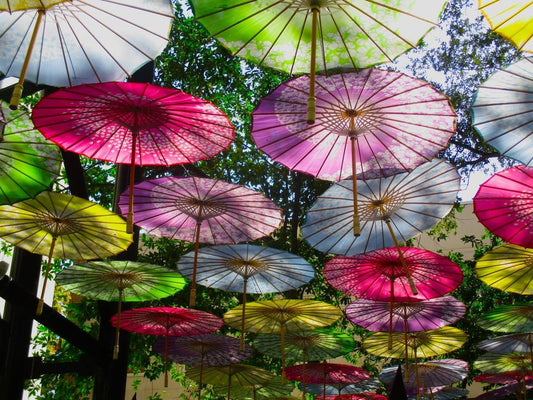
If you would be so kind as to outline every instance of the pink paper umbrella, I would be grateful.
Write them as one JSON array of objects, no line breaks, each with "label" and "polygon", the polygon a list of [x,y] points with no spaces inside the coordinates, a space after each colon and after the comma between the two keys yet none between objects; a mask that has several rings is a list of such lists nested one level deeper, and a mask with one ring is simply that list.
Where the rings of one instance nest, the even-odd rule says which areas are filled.
[{"label": "pink paper umbrella", "polygon": [[494,175],[481,185],[473,200],[474,211],[480,221],[488,230],[497,235],[507,242],[529,248],[533,247],[533,167],[517,166],[500,172]]},{"label": "pink paper umbrella", "polygon": [[426,300],[442,296],[455,289],[461,283],[463,276],[460,266],[443,256],[424,249],[408,247],[400,247],[411,276],[418,290],[417,296],[412,294],[398,251],[395,247],[378,250],[350,257],[338,256],[326,262],[323,273],[327,281],[335,288],[351,296],[365,298],[380,301],[394,301],[398,302]]},{"label": "pink paper umbrella", "polygon": [[116,327],[118,324],[121,329],[141,334],[161,336],[165,336],[165,387],[168,387],[168,340],[170,336],[183,336],[196,335],[216,332],[223,324],[223,320],[209,313],[200,310],[168,307],[147,307],[123,311],[118,322],[118,316],[114,315],[111,319],[111,324]]},{"label": "pink paper umbrella", "polygon": [[[271,234],[282,222],[281,210],[269,199],[260,193],[235,184],[213,179],[192,177],[187,178],[165,177],[143,182],[134,186],[135,200],[133,207],[135,214],[135,223],[154,235],[195,242],[190,301],[190,306],[194,306],[196,297],[196,278],[199,243],[222,244],[233,244],[257,239]],[[131,193],[129,189],[119,198],[119,206],[122,212],[126,210]]]},{"label": "pink paper umbrella", "polygon": [[253,113],[252,137],[258,147],[275,160],[291,169],[307,173],[322,179],[337,181],[352,177],[354,189],[354,236],[359,234],[356,185],[357,177],[365,179],[378,178],[410,170],[423,163],[429,161],[444,148],[455,131],[455,114],[447,98],[427,83],[397,72],[374,69],[366,69],[358,72],[316,77],[316,116],[314,125],[307,124],[307,97],[310,81],[308,76],[302,76],[284,83],[264,98]]},{"label": "pink paper umbrella", "polygon": [[319,395],[315,396],[314,400],[386,400],[389,398],[383,395],[371,392],[361,392],[363,393],[353,394],[329,395]]},{"label": "pink paper umbrella", "polygon": [[[161,165],[165,166],[190,163],[211,157],[228,148],[234,139],[234,128],[224,113],[210,103],[178,90],[145,83],[109,82],[75,86],[59,90],[44,97],[34,108],[32,118],[37,129],[47,138],[67,150],[92,158],[122,164],[130,164],[130,186],[133,186],[135,165],[145,166]],[[131,197],[128,218],[130,228],[132,219],[131,210]]]},{"label": "pink paper umbrella", "polygon": [[[284,368],[284,372],[287,379],[291,380],[300,381],[304,383],[324,384],[323,394],[325,394],[325,386],[328,384],[336,384],[345,383],[343,384],[357,383],[370,378],[369,373],[360,367],[344,364],[321,362],[314,362],[310,363],[299,364]],[[305,385],[304,387],[304,395],[305,393]]]}]

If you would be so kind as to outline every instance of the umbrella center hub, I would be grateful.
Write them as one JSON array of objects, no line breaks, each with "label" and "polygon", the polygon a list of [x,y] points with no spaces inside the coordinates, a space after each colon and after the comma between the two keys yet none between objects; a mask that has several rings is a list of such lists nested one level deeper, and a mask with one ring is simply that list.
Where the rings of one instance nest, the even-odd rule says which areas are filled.
[{"label": "umbrella center hub", "polygon": [[41,228],[46,231],[55,236],[62,236],[72,234],[80,231],[80,225],[76,220],[57,216],[49,215],[45,215],[36,220],[36,224]]},{"label": "umbrella center hub", "polygon": [[420,313],[424,308],[424,306],[415,302],[400,302],[395,304],[394,308],[393,313],[399,316],[403,319],[408,319]]},{"label": "umbrella center hub", "polygon": [[102,274],[102,280],[113,285],[114,286],[120,289],[128,288],[141,281],[141,277],[137,274],[132,272],[113,272],[111,271],[106,273]]},{"label": "umbrella center hub", "polygon": [[272,320],[277,322],[283,324],[297,317],[301,314],[300,310],[290,307],[286,307],[288,308],[278,309],[274,308],[265,310],[265,314]]},{"label": "umbrella center hub", "polygon": [[339,124],[337,123],[333,130],[337,132],[338,135],[352,137],[356,138],[361,136],[368,132],[368,128],[372,125],[371,121],[369,117],[369,113],[364,110],[352,109],[342,109],[340,112],[342,122]]},{"label": "umbrella center hub", "polygon": [[244,277],[249,277],[261,272],[267,269],[267,265],[261,261],[252,259],[248,260],[240,259],[234,259],[230,260],[227,260],[226,263],[227,268],[240,275]]},{"label": "umbrella center hub", "polygon": [[287,342],[301,349],[305,349],[313,347],[318,345],[322,343],[320,336],[311,334],[309,335],[302,334],[304,335],[292,335],[291,337],[287,338]]},{"label": "umbrella center hub", "polygon": [[109,107],[112,108],[114,107],[116,112],[116,118],[120,124],[132,130],[140,131],[144,131],[156,128],[160,128],[169,119],[166,109],[156,102],[148,102],[141,106],[124,104],[116,101],[115,104],[110,103]]},{"label": "umbrella center hub", "polygon": [[[382,260],[376,263],[376,266],[380,273],[389,278],[387,279],[394,280],[406,276],[404,268],[399,258],[390,259]],[[409,269],[409,264],[408,267]]]},{"label": "umbrella center hub", "polygon": [[201,221],[216,217],[225,213],[227,208],[222,204],[213,200],[208,199],[188,198],[179,198],[175,200],[176,208],[190,217]]},{"label": "umbrella center hub", "polygon": [[404,203],[404,199],[399,196],[384,196],[383,198],[377,199],[372,200],[368,202],[361,201],[360,208],[360,218],[366,220],[386,220],[390,218],[390,216],[400,210]]}]

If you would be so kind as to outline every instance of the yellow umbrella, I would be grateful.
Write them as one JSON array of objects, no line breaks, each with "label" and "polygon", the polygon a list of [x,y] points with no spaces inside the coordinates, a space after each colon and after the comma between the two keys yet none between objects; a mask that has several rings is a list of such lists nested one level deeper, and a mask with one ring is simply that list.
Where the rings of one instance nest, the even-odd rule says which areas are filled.
[{"label": "yellow umbrella", "polygon": [[517,293],[523,295],[533,295],[533,249],[527,248],[512,244],[505,244],[494,249],[488,252],[477,261],[475,269],[480,280],[486,284],[497,289],[507,292]]},{"label": "yellow umbrella", "polygon": [[63,2],[68,0],[0,0],[0,11],[6,11],[11,12],[19,10],[36,9],[45,9],[55,4]]},{"label": "yellow umbrella", "polygon": [[272,300],[253,302],[246,304],[246,314],[244,318],[242,312],[242,304],[226,312],[223,317],[225,323],[234,328],[249,332],[268,334],[277,334],[281,335],[281,351],[282,367],[285,368],[285,346],[284,341],[286,333],[302,332],[331,325],[340,318],[343,314],[339,308],[324,302],[312,300],[292,299],[282,299],[278,300]]},{"label": "yellow umbrella", "polygon": [[132,234],[126,233],[126,221],[116,214],[93,202],[72,195],[50,192],[43,192],[34,198],[9,205],[0,206],[0,238],[35,254],[48,255],[48,261],[44,282],[37,310],[38,316],[42,311],[44,294],[52,258],[69,259],[79,262],[95,259],[106,258],[126,250],[132,242]]},{"label": "yellow umbrella", "polygon": [[483,13],[490,24],[492,29],[513,43],[521,51],[533,52],[533,2],[529,1],[507,0],[479,0],[479,8]]},{"label": "yellow umbrella", "polygon": [[461,347],[467,341],[467,334],[461,330],[454,327],[446,326],[441,328],[432,330],[417,332],[392,333],[392,346],[389,348],[389,333],[385,332],[378,332],[373,334],[364,340],[362,346],[370,354],[382,357],[393,358],[405,358],[406,366],[405,370],[407,375],[408,369],[408,360],[413,358],[416,366],[418,358],[426,358],[448,353]]}]

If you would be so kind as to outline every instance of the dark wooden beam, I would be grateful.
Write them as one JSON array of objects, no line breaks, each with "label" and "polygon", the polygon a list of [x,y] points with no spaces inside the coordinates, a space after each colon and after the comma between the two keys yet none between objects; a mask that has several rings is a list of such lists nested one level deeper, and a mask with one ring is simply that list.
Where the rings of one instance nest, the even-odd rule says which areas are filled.
[{"label": "dark wooden beam", "polygon": [[[29,352],[33,321],[33,314],[29,312],[23,312],[23,307],[12,301],[8,301],[4,310],[2,336],[0,340],[0,389],[0,400],[15,400],[22,399],[25,379],[24,373],[25,363]],[[41,271],[41,256],[16,248],[13,254],[13,259],[10,272],[12,280],[6,276],[0,281],[4,287],[9,282],[18,283],[18,290],[30,296],[34,295],[37,291],[38,282]],[[31,310],[36,311],[37,299]]]},{"label": "dark wooden beam", "polygon": [[27,292],[21,285],[5,276],[0,282],[0,297],[4,298],[13,308],[17,315],[22,315],[31,320],[34,319],[54,332],[73,345],[85,352],[89,358],[98,364],[105,365],[110,362],[112,353],[108,351],[94,338],[89,334],[81,329],[75,324],[46,304],[44,304],[42,315],[35,315],[35,311],[38,303],[38,297]]}]

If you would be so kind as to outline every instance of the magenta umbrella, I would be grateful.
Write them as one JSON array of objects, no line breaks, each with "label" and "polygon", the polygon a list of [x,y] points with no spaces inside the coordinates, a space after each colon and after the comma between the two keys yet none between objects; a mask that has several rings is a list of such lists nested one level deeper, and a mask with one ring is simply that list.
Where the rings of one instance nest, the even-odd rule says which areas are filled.
[{"label": "magenta umbrella", "polygon": [[[145,83],[108,82],[75,86],[59,90],[44,97],[34,108],[32,118],[36,128],[48,139],[65,149],[92,158],[122,164],[130,164],[130,188],[134,182],[134,166],[161,165],[166,166],[194,162],[211,157],[227,149],[234,139],[234,128],[226,115],[212,104],[176,89]],[[128,218],[130,228],[132,219],[131,211],[133,199],[131,197]]]},{"label": "magenta umbrella", "polygon": [[119,325],[120,329],[141,334],[161,336],[165,336],[165,387],[168,387],[168,340],[170,336],[183,336],[196,335],[215,332],[222,327],[223,323],[222,319],[214,315],[200,310],[170,307],[147,307],[123,311],[118,322],[118,316],[114,315],[110,321],[113,326]]},{"label": "magenta umbrella", "polygon": [[302,76],[284,83],[263,99],[253,113],[252,137],[258,147],[273,159],[291,169],[310,174],[321,179],[338,181],[351,177],[354,188],[354,234],[359,235],[356,185],[357,177],[365,179],[378,178],[406,171],[432,159],[436,153],[444,148],[455,131],[456,116],[447,98],[426,82],[397,72],[373,68],[356,72],[316,77],[316,112],[314,125],[307,124],[307,102],[310,80],[308,76]]},{"label": "magenta umbrella", "polygon": [[[260,193],[235,184],[213,179],[192,177],[185,178],[171,177],[164,177],[142,182],[134,186],[135,200],[133,207],[135,218],[134,222],[152,234],[170,238],[183,240],[195,243],[190,302],[190,306],[194,306],[196,295],[196,278],[199,243],[222,244],[233,244],[246,241],[251,241],[269,235],[280,226],[282,219],[281,210],[269,199]],[[119,206],[122,212],[126,211],[131,193],[129,189],[119,198]]]},{"label": "magenta umbrella", "polygon": [[[325,395],[325,386],[328,384],[347,384],[360,382],[370,378],[369,373],[361,368],[353,365],[333,363],[321,362],[311,362],[285,367],[283,371],[289,380],[301,381],[303,383],[320,384],[324,385],[323,395]],[[305,395],[305,385],[303,388]]]},{"label": "magenta umbrella", "polygon": [[402,302],[426,300],[442,296],[456,288],[462,281],[463,275],[459,266],[446,257],[430,251],[411,247],[401,247],[401,253],[404,257],[405,263],[419,293],[414,295],[411,290],[399,253],[396,247],[392,247],[350,257],[342,256],[337,256],[327,262],[324,266],[323,274],[328,282],[335,288],[351,296],[381,301],[389,301]]},{"label": "magenta umbrella", "polygon": [[474,211],[480,221],[488,230],[497,235],[507,242],[529,248],[533,247],[533,167],[517,166],[509,168],[494,175],[481,185],[473,200]]},{"label": "magenta umbrella", "polygon": [[[377,301],[368,299],[357,299],[346,307],[345,313],[348,320],[371,331],[382,332],[390,331],[395,332],[413,332],[437,329],[452,324],[461,318],[466,313],[466,306],[459,300],[451,296],[444,296],[422,301],[410,302]],[[392,320],[390,319],[392,309]]]}]

